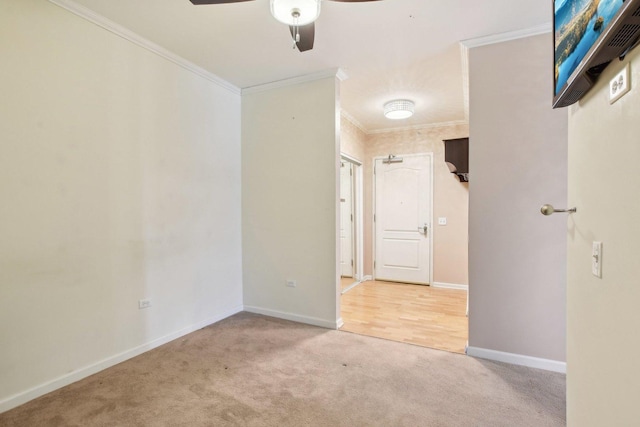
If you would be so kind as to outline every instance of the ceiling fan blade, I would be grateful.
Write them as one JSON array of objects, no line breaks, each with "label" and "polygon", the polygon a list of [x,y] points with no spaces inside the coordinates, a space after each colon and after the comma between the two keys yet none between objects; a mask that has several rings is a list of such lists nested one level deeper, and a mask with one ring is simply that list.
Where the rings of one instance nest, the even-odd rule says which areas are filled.
[{"label": "ceiling fan blade", "polygon": [[232,3],[241,2],[252,1],[254,0],[190,0],[192,4],[197,5],[221,4]]},{"label": "ceiling fan blade", "polygon": [[[298,32],[300,37],[300,41],[296,43],[297,49],[301,52],[307,51],[313,49],[315,36],[315,23],[311,23],[303,26],[298,26]],[[290,26],[290,32],[295,41],[296,33],[296,27]]]}]

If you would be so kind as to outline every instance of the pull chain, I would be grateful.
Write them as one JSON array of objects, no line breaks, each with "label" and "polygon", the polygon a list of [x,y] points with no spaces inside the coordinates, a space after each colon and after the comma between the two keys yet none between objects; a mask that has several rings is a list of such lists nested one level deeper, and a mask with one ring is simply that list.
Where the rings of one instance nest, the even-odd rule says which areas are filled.
[{"label": "pull chain", "polygon": [[300,37],[299,30],[298,20],[300,16],[300,12],[297,8],[292,11],[292,16],[294,20],[294,29],[293,44],[292,49],[296,49],[297,45],[300,41]]}]

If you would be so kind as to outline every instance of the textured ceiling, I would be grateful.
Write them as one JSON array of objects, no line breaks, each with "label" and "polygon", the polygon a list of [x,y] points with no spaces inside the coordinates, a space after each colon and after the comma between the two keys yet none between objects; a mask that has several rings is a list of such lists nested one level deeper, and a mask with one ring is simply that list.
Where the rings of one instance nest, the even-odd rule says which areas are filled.
[{"label": "textured ceiling", "polygon": [[[269,0],[259,0],[221,5],[193,6],[189,0],[74,0],[78,3],[211,72],[241,88],[249,87],[341,67],[349,77],[341,87],[342,108],[367,131],[450,122],[466,121],[465,111],[463,62],[459,41],[536,27],[550,23],[552,14],[551,0],[388,0],[375,2],[345,3],[323,1],[321,15],[316,24],[315,49],[303,53],[293,50],[288,28],[270,16]],[[416,101],[416,114],[411,119],[400,121],[386,120],[381,112],[383,103],[394,98],[407,98]]]}]

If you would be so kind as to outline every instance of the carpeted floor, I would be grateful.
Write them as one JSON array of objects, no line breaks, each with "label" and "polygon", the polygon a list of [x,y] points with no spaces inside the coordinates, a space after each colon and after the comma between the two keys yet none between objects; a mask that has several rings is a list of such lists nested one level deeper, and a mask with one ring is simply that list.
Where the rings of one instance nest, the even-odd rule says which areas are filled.
[{"label": "carpeted floor", "polygon": [[246,313],[241,313],[0,415],[0,426],[385,426],[565,426],[565,375],[487,361],[416,346],[319,328]]}]

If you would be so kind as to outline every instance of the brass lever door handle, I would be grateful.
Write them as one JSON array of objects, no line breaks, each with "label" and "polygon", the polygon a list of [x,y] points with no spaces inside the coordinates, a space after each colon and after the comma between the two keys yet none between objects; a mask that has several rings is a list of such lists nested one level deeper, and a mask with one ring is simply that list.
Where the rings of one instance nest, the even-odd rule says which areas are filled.
[{"label": "brass lever door handle", "polygon": [[574,213],[578,210],[577,209],[576,207],[569,209],[555,209],[552,205],[548,204],[546,204],[542,206],[540,210],[543,215],[548,216],[553,214],[554,213],[563,213],[561,212],[570,213]]}]

